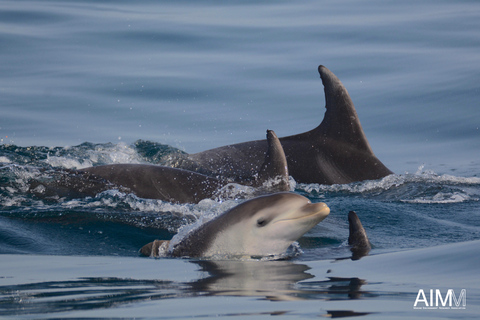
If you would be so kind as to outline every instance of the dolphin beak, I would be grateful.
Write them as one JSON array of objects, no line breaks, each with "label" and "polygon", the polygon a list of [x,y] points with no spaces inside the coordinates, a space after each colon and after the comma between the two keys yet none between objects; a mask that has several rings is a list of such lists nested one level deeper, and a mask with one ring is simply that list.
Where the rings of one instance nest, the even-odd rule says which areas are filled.
[{"label": "dolphin beak", "polygon": [[303,218],[304,217],[308,217],[313,216],[320,220],[318,222],[322,221],[324,219],[329,215],[330,211],[329,207],[324,203],[323,202],[317,203],[310,203],[310,202],[303,206],[302,211],[304,214]]},{"label": "dolphin beak", "polygon": [[288,217],[279,221],[298,220],[303,219],[307,220],[316,224],[323,220],[329,215],[330,211],[329,207],[324,203],[313,203],[309,202],[299,208],[292,213],[292,211]]}]

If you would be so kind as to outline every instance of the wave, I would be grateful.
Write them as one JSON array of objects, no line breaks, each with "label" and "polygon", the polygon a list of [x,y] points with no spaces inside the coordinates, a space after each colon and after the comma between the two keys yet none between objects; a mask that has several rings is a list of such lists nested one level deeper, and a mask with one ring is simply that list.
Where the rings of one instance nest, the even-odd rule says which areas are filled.
[{"label": "wave", "polygon": [[41,146],[23,147],[12,145],[0,145],[0,163],[10,163],[48,168],[54,167],[70,169],[79,169],[95,165],[119,163],[139,163],[143,160],[133,146],[122,143],[114,144],[110,143],[96,144],[86,142],[77,146],[71,147],[45,147]]},{"label": "wave", "polygon": [[393,201],[399,201],[407,203],[430,204],[440,204],[459,203],[473,201],[479,202],[480,196],[480,178],[474,177],[461,177],[445,174],[439,175],[432,171],[424,171],[424,167],[420,166],[416,173],[394,174],[387,176],[382,179],[365,181],[348,184],[325,185],[315,184],[296,184],[297,190],[315,198],[324,198],[327,196],[334,196],[337,194],[347,194],[372,197],[378,200]]},{"label": "wave", "polygon": [[[179,228],[196,220],[202,216],[214,215],[227,210],[241,201],[254,195],[254,190],[249,187],[233,184],[226,185],[219,193],[217,199],[206,199],[196,205],[190,204],[178,205],[151,199],[144,199],[115,190],[106,191],[92,198],[72,199],[38,199],[27,193],[29,180],[42,176],[48,176],[53,168],[77,169],[94,165],[120,163],[161,163],[166,159],[183,152],[170,146],[147,141],[140,140],[131,145],[120,143],[115,144],[109,143],[100,144],[86,143],[71,147],[21,147],[13,145],[0,145],[0,204],[2,211],[8,215],[21,215],[26,217],[33,212],[37,215],[41,212],[61,213],[66,210],[94,214],[97,219],[110,219],[142,227],[151,226],[167,229],[172,232],[177,232]],[[347,196],[369,198],[381,201],[406,203],[423,205],[428,204],[450,204],[472,202],[478,202],[480,198],[480,177],[461,177],[445,174],[441,175],[425,170],[422,165],[415,173],[393,174],[378,180],[366,181],[340,185],[300,184],[290,179],[291,189],[315,201]]]},{"label": "wave", "polygon": [[[185,204],[179,205],[152,199],[144,199],[116,190],[109,190],[92,197],[76,199],[39,199],[27,193],[29,180],[41,176],[48,176],[54,168],[75,169],[93,165],[120,163],[161,163],[167,159],[184,152],[169,146],[147,141],[140,140],[131,145],[121,143],[113,144],[109,143],[101,144],[86,143],[71,147],[21,147],[13,145],[0,145],[0,208],[3,216],[20,217],[28,220],[40,217],[56,220],[64,219],[65,211],[71,216],[100,221],[112,221],[137,227],[163,229],[176,234],[182,227],[195,223],[201,223],[229,209],[245,199],[253,196],[253,189],[245,186],[230,184],[223,188],[216,199],[206,199],[197,204]],[[373,199],[379,201],[417,205],[468,203],[478,202],[480,198],[480,177],[462,177],[444,174],[440,175],[426,169],[422,165],[415,173],[393,174],[379,180],[366,181],[340,185],[300,184],[290,179],[291,189],[308,197],[313,201],[325,201],[330,203],[337,198],[348,197],[349,201],[359,198]]]}]

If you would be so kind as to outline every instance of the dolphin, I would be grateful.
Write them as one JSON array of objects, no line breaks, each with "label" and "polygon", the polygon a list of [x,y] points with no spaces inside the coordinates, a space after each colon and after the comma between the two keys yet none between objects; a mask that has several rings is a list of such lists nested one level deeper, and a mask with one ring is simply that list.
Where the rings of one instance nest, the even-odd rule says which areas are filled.
[{"label": "dolphin", "polygon": [[191,231],[184,237],[178,240],[174,237],[171,241],[157,240],[146,245],[139,250],[142,255],[157,257],[161,255],[176,257],[214,257],[237,256],[275,256],[284,253],[291,244],[329,215],[330,210],[325,203],[312,203],[306,197],[293,193],[282,192],[255,198],[244,202]]},{"label": "dolphin", "polygon": [[[67,197],[71,198],[86,196],[94,196],[101,192],[117,188],[126,193],[132,193],[141,198],[156,199],[177,203],[197,203],[203,199],[215,197],[220,190],[232,181],[226,179],[207,176],[200,173],[165,166],[141,164],[113,164],[90,167],[78,170],[69,170],[53,173],[60,176],[51,181],[43,182],[37,180],[30,182],[30,190],[37,195]],[[288,168],[284,152],[278,138],[273,130],[267,130],[267,142],[263,163],[255,176],[244,179],[240,183],[258,188],[260,192],[290,191]]]},{"label": "dolphin", "polygon": [[[363,130],[353,103],[346,89],[337,77],[325,67],[320,64],[318,71],[324,86],[326,109],[324,118],[318,127],[308,132],[280,138],[286,157],[290,174],[298,183],[344,184],[358,181],[379,179],[393,173],[376,157],[371,148]],[[215,176],[223,176],[233,179],[244,179],[255,174],[259,169],[263,161],[267,143],[264,139],[224,146],[185,156],[174,163],[166,164],[196,171]]]},{"label": "dolphin", "polygon": [[352,260],[357,260],[364,256],[368,254],[371,249],[371,245],[364,228],[360,220],[357,215],[354,211],[350,211],[348,215],[349,228],[349,232],[348,243],[350,245],[350,249],[352,253]]}]

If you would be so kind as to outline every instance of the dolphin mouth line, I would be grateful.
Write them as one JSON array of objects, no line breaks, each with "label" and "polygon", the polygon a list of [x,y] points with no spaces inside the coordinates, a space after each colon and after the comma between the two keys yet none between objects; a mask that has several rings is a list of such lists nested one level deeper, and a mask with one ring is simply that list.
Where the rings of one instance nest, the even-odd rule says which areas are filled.
[{"label": "dolphin mouth line", "polygon": [[313,212],[313,213],[306,215],[298,216],[300,217],[282,219],[277,221],[276,223],[287,221],[291,221],[309,218],[315,216],[321,215],[328,216],[330,212],[330,210],[328,206],[326,206],[321,209],[321,210]]}]

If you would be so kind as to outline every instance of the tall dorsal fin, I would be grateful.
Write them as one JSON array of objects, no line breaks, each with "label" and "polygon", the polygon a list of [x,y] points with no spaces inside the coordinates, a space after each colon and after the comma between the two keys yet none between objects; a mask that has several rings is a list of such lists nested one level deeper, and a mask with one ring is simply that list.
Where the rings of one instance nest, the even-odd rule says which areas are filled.
[{"label": "tall dorsal fin", "polygon": [[316,133],[324,136],[324,137],[333,139],[353,145],[358,149],[362,149],[373,154],[372,150],[364,133],[353,103],[346,89],[338,78],[328,69],[321,64],[318,69],[324,87],[326,106],[326,112],[323,121],[315,130]]},{"label": "tall dorsal fin", "polygon": [[284,151],[279,139],[273,130],[267,130],[267,144],[268,144],[264,162],[259,171],[256,181],[259,186],[270,180],[274,179],[275,183],[273,186],[268,188],[277,191],[290,191],[288,167]]}]

